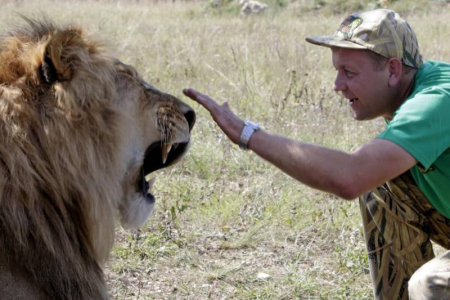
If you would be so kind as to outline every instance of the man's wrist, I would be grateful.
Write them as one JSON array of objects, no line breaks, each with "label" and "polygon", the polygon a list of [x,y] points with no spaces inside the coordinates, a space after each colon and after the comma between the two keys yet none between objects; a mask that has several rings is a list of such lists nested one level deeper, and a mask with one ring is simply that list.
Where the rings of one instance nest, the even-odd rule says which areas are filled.
[{"label": "man's wrist", "polygon": [[244,150],[248,150],[248,144],[253,134],[260,129],[259,125],[255,123],[250,121],[246,121],[240,135],[239,142],[239,147]]}]

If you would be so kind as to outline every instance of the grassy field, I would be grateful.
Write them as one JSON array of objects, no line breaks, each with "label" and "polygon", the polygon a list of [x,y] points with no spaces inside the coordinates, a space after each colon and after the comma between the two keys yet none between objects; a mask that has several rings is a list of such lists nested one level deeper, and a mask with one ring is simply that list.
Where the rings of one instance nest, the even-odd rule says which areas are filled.
[{"label": "grassy field", "polygon": [[[2,29],[21,20],[15,13],[38,14],[43,11],[56,21],[79,23],[109,43],[114,54],[123,61],[136,67],[149,83],[184,100],[195,108],[198,114],[191,151],[184,161],[172,169],[161,171],[155,184],[156,210],[153,217],[145,227],[135,232],[126,232],[118,227],[116,243],[105,271],[113,299],[371,299],[372,295],[357,201],[344,201],[328,194],[313,190],[293,180],[251,153],[242,151],[227,140],[214,124],[207,112],[184,97],[181,91],[184,87],[192,87],[209,94],[219,101],[229,101],[231,107],[243,117],[260,123],[263,128],[300,140],[349,151],[374,137],[384,126],[382,120],[358,123],[351,119],[347,102],[331,90],[334,74],[329,50],[308,44],[303,39],[309,35],[332,34],[345,15],[328,10],[307,12],[320,1],[301,1],[269,10],[264,16],[242,17],[231,3],[224,9],[215,9],[206,2],[84,1],[1,1],[0,24]],[[450,60],[450,44],[448,40],[450,10],[443,3],[430,5],[426,11],[404,12],[416,31],[425,59]]]}]

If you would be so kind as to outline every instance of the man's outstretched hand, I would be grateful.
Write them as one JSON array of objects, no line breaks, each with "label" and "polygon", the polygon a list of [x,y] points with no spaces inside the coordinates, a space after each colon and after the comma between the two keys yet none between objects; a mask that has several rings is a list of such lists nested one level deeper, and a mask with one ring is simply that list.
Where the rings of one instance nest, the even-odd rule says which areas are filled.
[{"label": "man's outstretched hand", "polygon": [[209,111],[213,119],[232,142],[237,144],[242,130],[244,126],[244,121],[234,114],[230,108],[227,102],[220,105],[214,100],[208,96],[201,93],[193,89],[188,88],[183,90],[184,94],[204,107]]}]

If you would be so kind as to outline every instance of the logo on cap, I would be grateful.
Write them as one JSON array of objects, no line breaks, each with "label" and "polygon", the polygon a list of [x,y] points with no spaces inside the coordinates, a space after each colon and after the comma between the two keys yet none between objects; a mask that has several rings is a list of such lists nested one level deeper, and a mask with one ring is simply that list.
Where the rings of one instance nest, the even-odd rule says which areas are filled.
[{"label": "logo on cap", "polygon": [[351,15],[345,19],[337,30],[337,31],[342,33],[344,35],[345,39],[350,39],[353,35],[354,31],[363,21],[361,18]]}]

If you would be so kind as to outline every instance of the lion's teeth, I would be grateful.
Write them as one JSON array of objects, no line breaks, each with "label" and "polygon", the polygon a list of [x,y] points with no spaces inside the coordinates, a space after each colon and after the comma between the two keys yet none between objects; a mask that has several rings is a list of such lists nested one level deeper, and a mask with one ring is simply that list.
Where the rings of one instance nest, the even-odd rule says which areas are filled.
[{"label": "lion's teeth", "polygon": [[165,164],[167,160],[168,156],[169,153],[172,147],[172,145],[170,142],[169,144],[163,145],[162,148],[162,163]]},{"label": "lion's teeth", "polygon": [[156,177],[154,177],[148,181],[149,188],[148,189],[147,193],[150,193],[153,186],[156,180]]},{"label": "lion's teeth", "polygon": [[152,179],[151,174],[152,176],[151,172],[149,175],[148,173],[145,177],[145,181],[148,182]]}]

